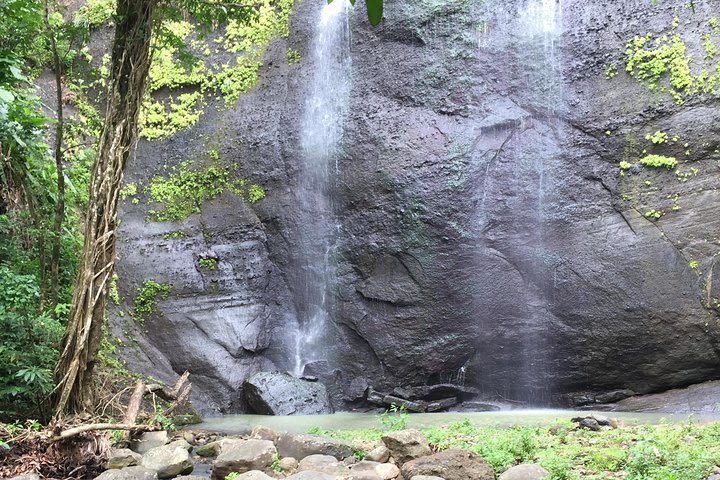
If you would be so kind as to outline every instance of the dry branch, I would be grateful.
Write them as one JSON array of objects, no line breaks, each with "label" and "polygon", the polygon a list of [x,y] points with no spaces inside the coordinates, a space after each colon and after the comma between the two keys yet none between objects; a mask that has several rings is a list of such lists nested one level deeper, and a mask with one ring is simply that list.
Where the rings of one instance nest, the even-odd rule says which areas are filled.
[{"label": "dry branch", "polygon": [[154,425],[142,425],[118,423],[94,423],[71,428],[63,431],[58,435],[51,438],[50,442],[55,442],[67,439],[85,432],[104,430],[116,430],[139,431],[156,431],[162,428]]}]

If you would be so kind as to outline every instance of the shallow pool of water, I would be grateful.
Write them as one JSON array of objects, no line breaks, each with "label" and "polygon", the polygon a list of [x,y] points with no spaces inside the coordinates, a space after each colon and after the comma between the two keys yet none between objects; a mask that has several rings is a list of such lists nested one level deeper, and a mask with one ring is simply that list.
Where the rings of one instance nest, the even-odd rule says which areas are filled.
[{"label": "shallow pool of water", "polygon": [[[687,421],[688,414],[612,412],[596,412],[567,410],[538,409],[534,410],[514,410],[487,412],[461,412],[408,414],[407,428],[423,428],[446,425],[467,419],[477,426],[488,426],[507,427],[515,425],[534,426],[546,425],[557,420],[589,415],[595,413],[617,419],[626,424],[647,424],[658,423],[664,419],[672,423]],[[378,414],[368,413],[353,413],[345,412],[327,415],[299,416],[230,415],[209,418],[193,428],[229,433],[246,433],[254,427],[260,425],[279,431],[302,433],[313,427],[317,427],[327,430],[349,430],[381,427]],[[693,415],[695,421],[710,421],[720,419],[715,415]]]}]

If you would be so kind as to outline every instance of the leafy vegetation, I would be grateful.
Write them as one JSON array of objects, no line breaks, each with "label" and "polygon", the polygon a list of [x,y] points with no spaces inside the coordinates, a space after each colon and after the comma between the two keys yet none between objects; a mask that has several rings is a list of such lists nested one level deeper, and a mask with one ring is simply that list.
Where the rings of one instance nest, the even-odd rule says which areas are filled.
[{"label": "leafy vegetation", "polygon": [[385,430],[391,431],[402,430],[406,428],[409,415],[405,406],[404,405],[398,406],[393,404],[382,414],[380,416],[379,420]]},{"label": "leafy vegetation", "polygon": [[202,204],[217,197],[224,192],[228,191],[241,197],[247,195],[247,200],[252,203],[256,203],[266,196],[261,186],[254,184],[245,191],[246,181],[241,178],[234,178],[236,169],[215,164],[202,169],[192,169],[190,161],[186,161],[170,169],[170,173],[167,177],[157,176],[153,178],[146,189],[149,199],[153,202],[161,204],[161,208],[151,210],[149,219],[159,221],[181,221],[191,215],[200,213]]},{"label": "leafy vegetation", "polygon": [[[62,133],[64,148],[64,175],[60,177],[44,133],[54,121],[41,112],[41,100],[34,93],[33,82],[43,68],[51,63],[52,51],[47,28],[43,19],[43,3],[32,0],[12,0],[0,3],[0,278],[0,395],[0,419],[25,415],[46,420],[49,414],[48,395],[53,387],[51,371],[58,355],[58,349],[72,294],[71,289],[82,241],[78,216],[87,198],[88,154],[94,141],[91,125],[93,109],[87,102],[82,89],[73,90],[80,70],[87,64],[83,58],[78,58],[75,48],[85,40],[87,29],[65,23],[53,4],[49,4],[48,21],[60,61],[59,67],[73,95],[69,101],[77,105],[77,115],[66,120]],[[58,177],[65,179],[65,193],[59,190]],[[66,206],[56,216],[60,201]]]},{"label": "leafy vegetation", "polygon": [[198,260],[198,264],[201,268],[209,270],[216,270],[218,261],[214,258],[202,258]]},{"label": "leafy vegetation", "polygon": [[[615,479],[642,480],[705,480],[720,461],[720,423],[701,425],[690,420],[685,423],[631,426],[595,432],[576,428],[572,422],[560,421],[545,427],[516,426],[508,428],[475,426],[468,420],[441,427],[421,429],[434,449],[462,448],[474,451],[491,464],[498,475],[519,462],[537,462],[550,473],[550,480],[592,480]],[[383,432],[382,428],[362,430],[321,432],[351,442],[358,449],[370,449],[378,442]]]},{"label": "leafy vegetation", "polygon": [[158,297],[161,299],[167,299],[173,287],[167,283],[159,283],[153,280],[147,280],[140,288],[137,296],[135,300],[135,307],[133,311],[133,316],[138,323],[143,324],[146,316],[151,315],[155,310]]},{"label": "leafy vegetation", "polygon": [[[231,20],[217,29],[212,36],[206,35],[185,19],[170,19],[163,23],[162,32],[154,42],[154,57],[149,76],[149,89],[151,93],[182,88],[191,88],[195,91],[155,99],[150,98],[144,103],[140,121],[141,136],[150,140],[165,138],[196,123],[204,112],[203,107],[208,96],[221,97],[227,106],[234,104],[242,93],[257,85],[257,74],[262,65],[261,60],[271,40],[276,37],[286,37],[288,33],[288,22],[293,2],[289,0],[263,0],[258,3],[255,16],[249,20]],[[211,55],[227,58],[227,62],[221,63],[207,61]],[[292,58],[288,51],[288,62]]]},{"label": "leafy vegetation", "polygon": [[702,35],[701,40],[705,58],[695,59],[688,53],[688,49],[678,29],[680,19],[676,18],[673,22],[671,32],[655,37],[652,33],[635,37],[626,43],[625,59],[626,71],[653,91],[669,92],[678,104],[682,104],[686,96],[698,94],[712,94],[717,95],[720,84],[720,64],[713,64],[717,51],[713,38],[718,33],[712,18],[709,22],[710,32]]},{"label": "leafy vegetation", "polygon": [[644,157],[640,159],[640,163],[645,166],[657,168],[663,168],[672,169],[676,167],[678,163],[676,158],[653,154]]}]

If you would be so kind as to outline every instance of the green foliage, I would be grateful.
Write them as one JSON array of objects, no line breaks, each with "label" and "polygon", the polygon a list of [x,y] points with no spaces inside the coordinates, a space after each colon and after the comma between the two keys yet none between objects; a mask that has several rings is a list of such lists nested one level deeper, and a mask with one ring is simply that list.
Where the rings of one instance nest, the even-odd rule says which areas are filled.
[{"label": "green foliage", "polygon": [[613,63],[613,64],[608,65],[605,70],[605,76],[607,79],[611,79],[615,77],[618,73],[617,65]]},{"label": "green foliage", "polygon": [[279,474],[283,471],[280,465],[280,458],[278,454],[274,454],[272,457],[271,469],[276,473]]},{"label": "green foliage", "polygon": [[289,65],[293,65],[299,63],[300,59],[301,59],[300,52],[297,50],[292,48],[288,48],[287,51],[287,61]]},{"label": "green foliage", "polygon": [[248,201],[253,204],[258,202],[263,199],[266,195],[264,190],[261,185],[256,184],[252,184],[248,189]]},{"label": "green foliage", "polygon": [[646,139],[654,144],[659,145],[667,142],[668,138],[668,137],[667,133],[661,131],[657,131],[653,134],[647,134],[645,137]]},{"label": "green foliage", "polygon": [[645,166],[656,168],[663,168],[672,169],[676,167],[678,163],[676,157],[670,157],[659,155],[652,154],[644,157],[640,159],[640,163]]},{"label": "green foliage", "polygon": [[677,16],[673,22],[671,34],[665,34],[656,38],[650,33],[644,36],[638,36],[626,43],[625,59],[626,71],[639,81],[645,83],[651,91],[669,92],[678,104],[682,104],[685,96],[697,94],[718,94],[717,87],[720,81],[720,68],[710,62],[716,57],[717,49],[711,36],[718,33],[712,18],[709,23],[712,32],[701,35],[702,47],[705,53],[704,58],[700,60],[692,58],[680,33],[678,33],[679,20]]},{"label": "green foliage", "polygon": [[379,416],[379,421],[384,429],[390,431],[396,431],[405,429],[408,421],[408,415],[406,407],[403,405],[398,406],[393,404],[393,405]]},{"label": "green foliage", "polygon": [[185,232],[177,230],[178,231],[174,231],[167,233],[163,233],[162,238],[166,240],[173,239],[177,239],[186,237],[187,235]]},{"label": "green foliage", "polygon": [[237,472],[232,472],[227,475],[226,474],[225,480],[236,480],[237,478],[240,474]]},{"label": "green foliage", "polygon": [[[198,122],[204,112],[202,108],[208,95],[221,96],[227,106],[234,104],[242,93],[257,85],[257,74],[262,65],[261,60],[271,40],[277,36],[288,36],[288,22],[293,0],[263,0],[257,2],[249,14],[228,18],[226,23],[217,29],[212,40],[204,36],[206,32],[198,31],[199,23],[191,23],[179,12],[174,12],[162,25],[154,41],[154,57],[149,76],[149,91],[156,92],[164,89],[195,88],[193,92],[180,94],[176,101],[172,95],[166,100],[149,99],[145,102],[141,116],[141,135],[148,139],[165,138]],[[228,62],[206,61],[211,54],[229,58]]]},{"label": "green foliage", "polygon": [[120,299],[117,284],[118,277],[115,272],[112,277],[109,289],[109,296],[112,302],[116,305],[120,305]]},{"label": "green foliage", "polygon": [[89,0],[84,4],[83,4],[73,17],[73,22],[77,25],[83,25],[90,29],[96,28],[111,19],[115,13],[116,9],[116,0]]},{"label": "green foliage", "polygon": [[202,115],[202,94],[198,92],[180,94],[176,101],[172,96],[167,103],[151,100],[145,104],[140,117],[140,125],[142,136],[150,140],[167,137],[196,123]]},{"label": "green foliage", "polygon": [[198,265],[202,268],[210,270],[216,270],[218,261],[214,258],[200,258],[198,261]]},{"label": "green foliage", "polygon": [[131,182],[123,186],[123,187],[120,191],[120,196],[121,200],[125,200],[126,198],[135,196],[138,192],[137,185],[135,182]]},{"label": "green foliage", "polygon": [[38,281],[34,274],[20,274],[5,264],[0,264],[0,418],[10,418],[18,415],[22,412],[46,419],[49,413],[47,399],[53,387],[51,372],[58,355],[57,347],[63,331],[62,324],[45,313],[38,312]]},{"label": "green foliage", "polygon": [[135,307],[133,313],[134,318],[142,325],[146,316],[152,314],[155,310],[158,297],[162,299],[167,299],[173,287],[168,283],[159,283],[152,280],[147,280],[141,287],[135,300]]},{"label": "green foliage", "polygon": [[688,263],[689,267],[689,268],[693,269],[697,269],[699,265],[698,261],[694,260],[693,260]]},{"label": "green foliage", "polygon": [[[177,166],[172,168],[169,175],[165,177],[157,176],[152,179],[146,190],[151,201],[161,204],[162,208],[150,210],[149,219],[159,221],[181,221],[191,215],[200,213],[202,204],[217,197],[225,191],[244,197],[245,180],[241,178],[232,178],[236,169],[219,165],[212,165],[202,169],[192,170],[190,161],[186,161]],[[254,203],[264,198],[265,193],[261,186],[254,184],[248,188],[247,195],[248,201]]]},{"label": "green foliage", "polygon": [[165,416],[161,413],[156,411],[156,412],[150,419],[150,423],[160,426],[163,430],[170,431],[176,431],[177,429],[173,419]]},{"label": "green foliage", "polygon": [[652,209],[644,213],[645,217],[651,220],[657,220],[661,218],[664,214],[664,212],[654,209]]},{"label": "green foliage", "polygon": [[634,166],[629,162],[624,160],[619,163],[620,174],[624,176],[624,172],[628,170]]},{"label": "green foliage", "polygon": [[180,221],[195,213],[200,213],[202,203],[216,197],[222,193],[230,182],[228,169],[217,166],[211,166],[203,170],[190,170],[190,162],[186,161],[173,169],[167,178],[157,176],[153,178],[147,188],[147,192],[151,200],[163,204],[163,209],[150,211],[151,217],[158,221]]},{"label": "green foliage", "polygon": [[[597,480],[613,478],[636,480],[705,480],[720,459],[720,423],[700,425],[694,423],[646,425],[603,430],[596,432],[576,428],[570,421],[560,421],[545,427],[476,427],[468,420],[445,426],[421,430],[434,449],[462,448],[474,451],[484,458],[500,474],[517,463],[526,462],[538,463],[550,473],[549,480]],[[378,430],[357,430],[322,433],[370,448],[379,441]]]}]

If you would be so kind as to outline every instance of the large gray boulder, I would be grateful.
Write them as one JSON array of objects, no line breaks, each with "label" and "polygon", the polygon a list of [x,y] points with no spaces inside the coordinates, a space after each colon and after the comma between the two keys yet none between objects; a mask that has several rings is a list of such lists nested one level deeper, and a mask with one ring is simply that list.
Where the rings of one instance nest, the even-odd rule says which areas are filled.
[{"label": "large gray boulder", "polygon": [[162,431],[146,432],[142,433],[140,436],[132,440],[130,445],[130,449],[142,455],[153,448],[167,444],[170,439],[167,431],[161,430]]},{"label": "large gray boulder", "polygon": [[492,467],[476,454],[467,450],[455,449],[449,449],[442,452],[412,460],[402,465],[401,470],[403,478],[409,479],[419,475],[438,476],[447,480],[495,480],[495,473]]},{"label": "large gray boulder", "polygon": [[152,449],[146,452],[142,457],[141,466],[156,471],[159,479],[173,478],[177,476],[192,473],[194,466],[187,448],[182,445],[164,445]]},{"label": "large gray boulder", "polygon": [[241,474],[236,477],[236,480],[272,480],[274,478],[261,471],[257,470],[251,470],[253,471],[246,472]]},{"label": "large gray boulder", "polygon": [[345,465],[334,457],[329,455],[314,454],[301,459],[298,465],[298,471],[315,471],[340,476],[350,474],[350,469]]},{"label": "large gray boulder", "polygon": [[520,464],[512,467],[499,476],[499,480],[541,480],[549,477],[549,473],[539,465],[535,464]]},{"label": "large gray boulder", "polygon": [[106,465],[106,469],[119,469],[131,466],[136,466],[140,464],[142,457],[143,456],[126,448],[122,448],[120,449],[113,449]]},{"label": "large gray boulder", "polygon": [[299,472],[288,477],[286,477],[286,480],[339,480],[339,477],[335,475],[316,471],[302,471],[304,472]]},{"label": "large gray boulder", "polygon": [[307,415],[332,413],[332,409],[326,389],[322,383],[309,381],[297,378],[285,373],[271,372],[260,372],[247,379],[243,384],[246,400],[253,410],[257,413],[269,415]]},{"label": "large gray boulder", "polygon": [[278,452],[281,457],[293,457],[297,459],[302,459],[310,455],[319,454],[332,456],[339,460],[349,457],[353,454],[352,446],[345,442],[336,439],[315,435],[307,434],[281,433],[276,443]]},{"label": "large gray boulder", "polygon": [[158,480],[158,476],[156,471],[140,466],[133,466],[124,468],[107,470],[100,475],[94,480]]},{"label": "large gray boulder", "polygon": [[405,430],[386,433],[382,437],[382,441],[398,464],[402,464],[413,459],[431,454],[430,446],[422,433],[414,429],[409,429]]},{"label": "large gray boulder", "polygon": [[250,439],[242,442],[227,444],[223,446],[213,464],[212,471],[212,478],[215,480],[224,480],[227,475],[232,472],[244,473],[254,470],[258,470],[263,471],[272,465],[273,457],[278,453],[272,441]]},{"label": "large gray boulder", "polygon": [[246,440],[237,438],[224,438],[208,443],[199,447],[195,450],[196,454],[203,457],[215,457],[220,454],[223,448],[230,449],[236,446],[243,444]]}]

